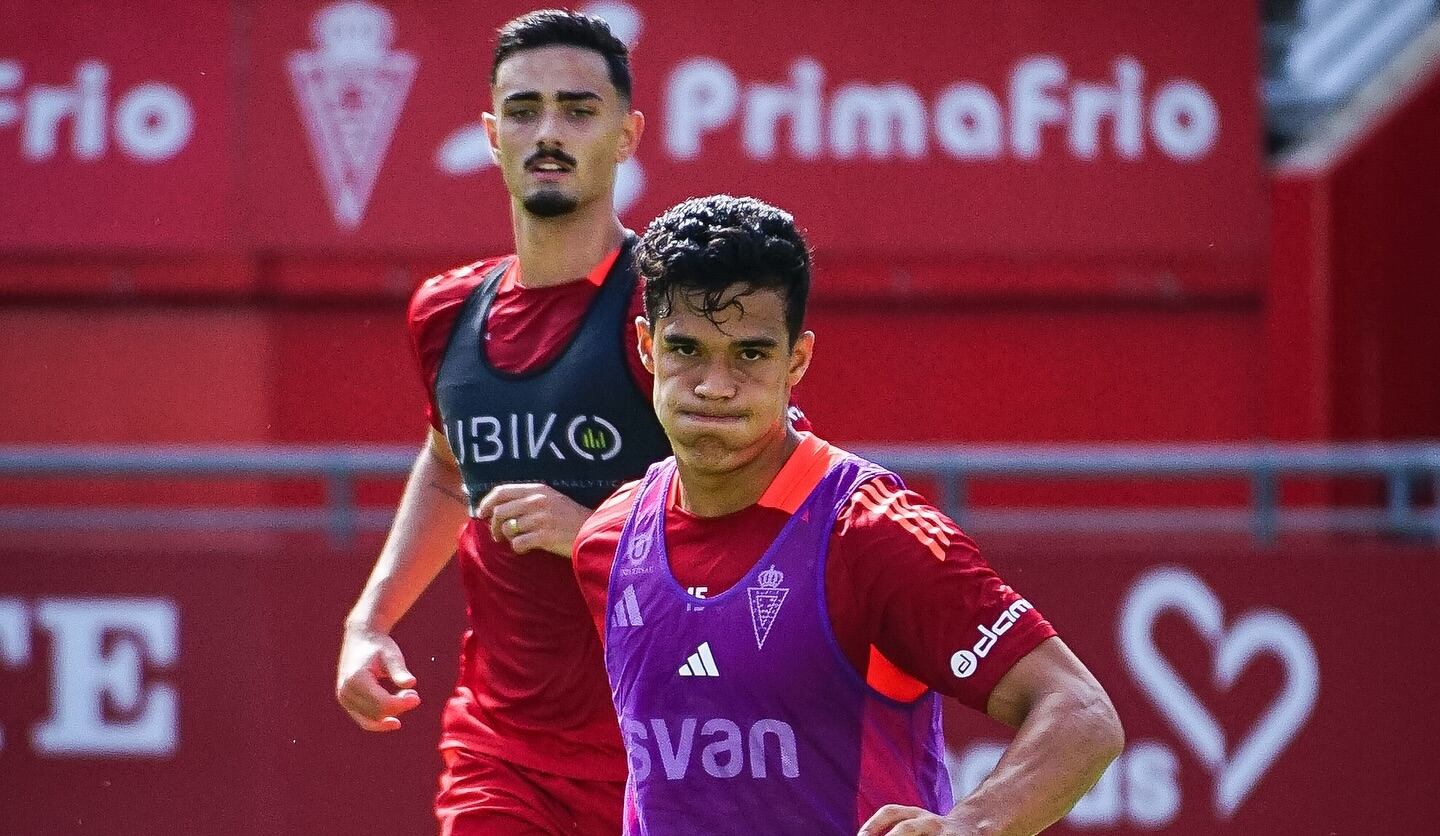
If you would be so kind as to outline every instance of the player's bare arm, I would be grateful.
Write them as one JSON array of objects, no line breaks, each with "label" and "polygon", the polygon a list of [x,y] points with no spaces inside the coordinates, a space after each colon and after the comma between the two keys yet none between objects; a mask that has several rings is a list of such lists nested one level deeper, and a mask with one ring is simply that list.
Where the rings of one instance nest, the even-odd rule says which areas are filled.
[{"label": "player's bare arm", "polygon": [[912,807],[889,805],[880,809],[860,830],[860,836],[956,836],[976,834],[1003,836],[1028,836],[1039,832],[1062,817],[1095,782],[1124,746],[1123,730],[1109,698],[1090,672],[1058,637],[1051,637],[1027,654],[1001,679],[988,700],[987,714],[1018,732],[994,770],[976,790],[943,816]]},{"label": "player's bare arm", "polygon": [[[399,716],[419,705],[419,694],[413,690],[416,678],[407,670],[402,653],[389,634],[452,556],[457,532],[468,516],[459,473],[445,437],[433,428],[409,475],[394,523],[365,587],[346,620],[337,671],[336,699],[357,724],[368,731],[391,731],[401,727]],[[385,687],[386,679],[396,690]]]},{"label": "player's bare arm", "polygon": [[476,507],[476,518],[489,521],[491,536],[496,540],[507,539],[512,550],[518,554],[541,551],[567,558],[571,557],[573,545],[581,527],[591,514],[591,510],[543,483],[517,483],[498,486],[490,491]]}]

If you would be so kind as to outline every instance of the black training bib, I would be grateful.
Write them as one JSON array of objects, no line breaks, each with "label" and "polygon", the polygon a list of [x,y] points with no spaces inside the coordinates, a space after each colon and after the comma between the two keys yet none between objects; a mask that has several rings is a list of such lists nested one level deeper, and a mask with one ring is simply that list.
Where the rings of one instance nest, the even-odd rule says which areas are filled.
[{"label": "black training bib", "polygon": [[435,395],[442,416],[445,435],[459,464],[471,509],[495,485],[512,482],[543,482],[585,506],[594,508],[624,482],[642,477],[649,465],[671,454],[670,447],[645,395],[638,390],[623,354],[627,349],[622,337],[637,279],[631,256],[635,239],[630,235],[570,342],[557,358],[542,368],[517,376],[492,367],[483,348],[489,310],[509,262],[501,262],[473,291],[458,316],[437,375]]}]

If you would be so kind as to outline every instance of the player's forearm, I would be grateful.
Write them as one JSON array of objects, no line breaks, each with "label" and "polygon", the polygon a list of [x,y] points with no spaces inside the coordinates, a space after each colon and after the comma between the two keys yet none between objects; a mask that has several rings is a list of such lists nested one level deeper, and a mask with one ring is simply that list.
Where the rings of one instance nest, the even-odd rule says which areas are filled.
[{"label": "player's forearm", "polygon": [[1097,780],[1123,748],[1123,732],[1109,700],[1100,692],[1083,696],[1062,693],[1046,694],[1035,702],[994,771],[946,817],[960,824],[962,833],[989,836],[1031,836],[1060,819]]},{"label": "player's forearm", "polygon": [[455,552],[457,533],[468,517],[467,507],[460,485],[458,470],[442,457],[450,455],[432,435],[431,442],[421,452],[412,468],[390,532],[364,589],[346,620],[347,628],[373,629],[387,634],[417,600]]}]

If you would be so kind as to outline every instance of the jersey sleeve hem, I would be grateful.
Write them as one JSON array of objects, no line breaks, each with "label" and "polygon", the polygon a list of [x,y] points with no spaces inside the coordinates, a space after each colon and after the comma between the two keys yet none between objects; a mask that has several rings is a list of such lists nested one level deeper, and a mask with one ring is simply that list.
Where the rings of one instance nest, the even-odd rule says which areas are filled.
[{"label": "jersey sleeve hem", "polygon": [[966,693],[952,695],[960,702],[982,713],[987,713],[989,699],[1000,682],[1017,663],[1042,643],[1058,634],[1050,623],[1037,613],[1036,617],[1024,626],[1018,625],[1011,629],[1003,639],[1004,651],[999,655],[992,655],[977,674],[983,673],[983,677],[974,683],[974,687],[966,689]]}]

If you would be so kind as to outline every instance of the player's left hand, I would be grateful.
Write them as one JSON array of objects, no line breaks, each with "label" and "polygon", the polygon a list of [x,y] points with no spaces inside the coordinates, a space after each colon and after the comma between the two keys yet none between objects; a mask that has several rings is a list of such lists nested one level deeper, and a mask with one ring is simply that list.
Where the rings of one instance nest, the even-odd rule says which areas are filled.
[{"label": "player's left hand", "polygon": [[923,809],[915,807],[891,804],[882,807],[859,829],[858,836],[963,836],[967,833],[956,822]]},{"label": "player's left hand", "polygon": [[476,508],[476,517],[489,520],[492,538],[499,542],[502,538],[508,541],[513,550],[520,554],[540,549],[563,557],[570,557],[575,539],[581,527],[591,514],[590,510],[545,484],[535,483],[517,483],[497,486],[484,496]]}]

